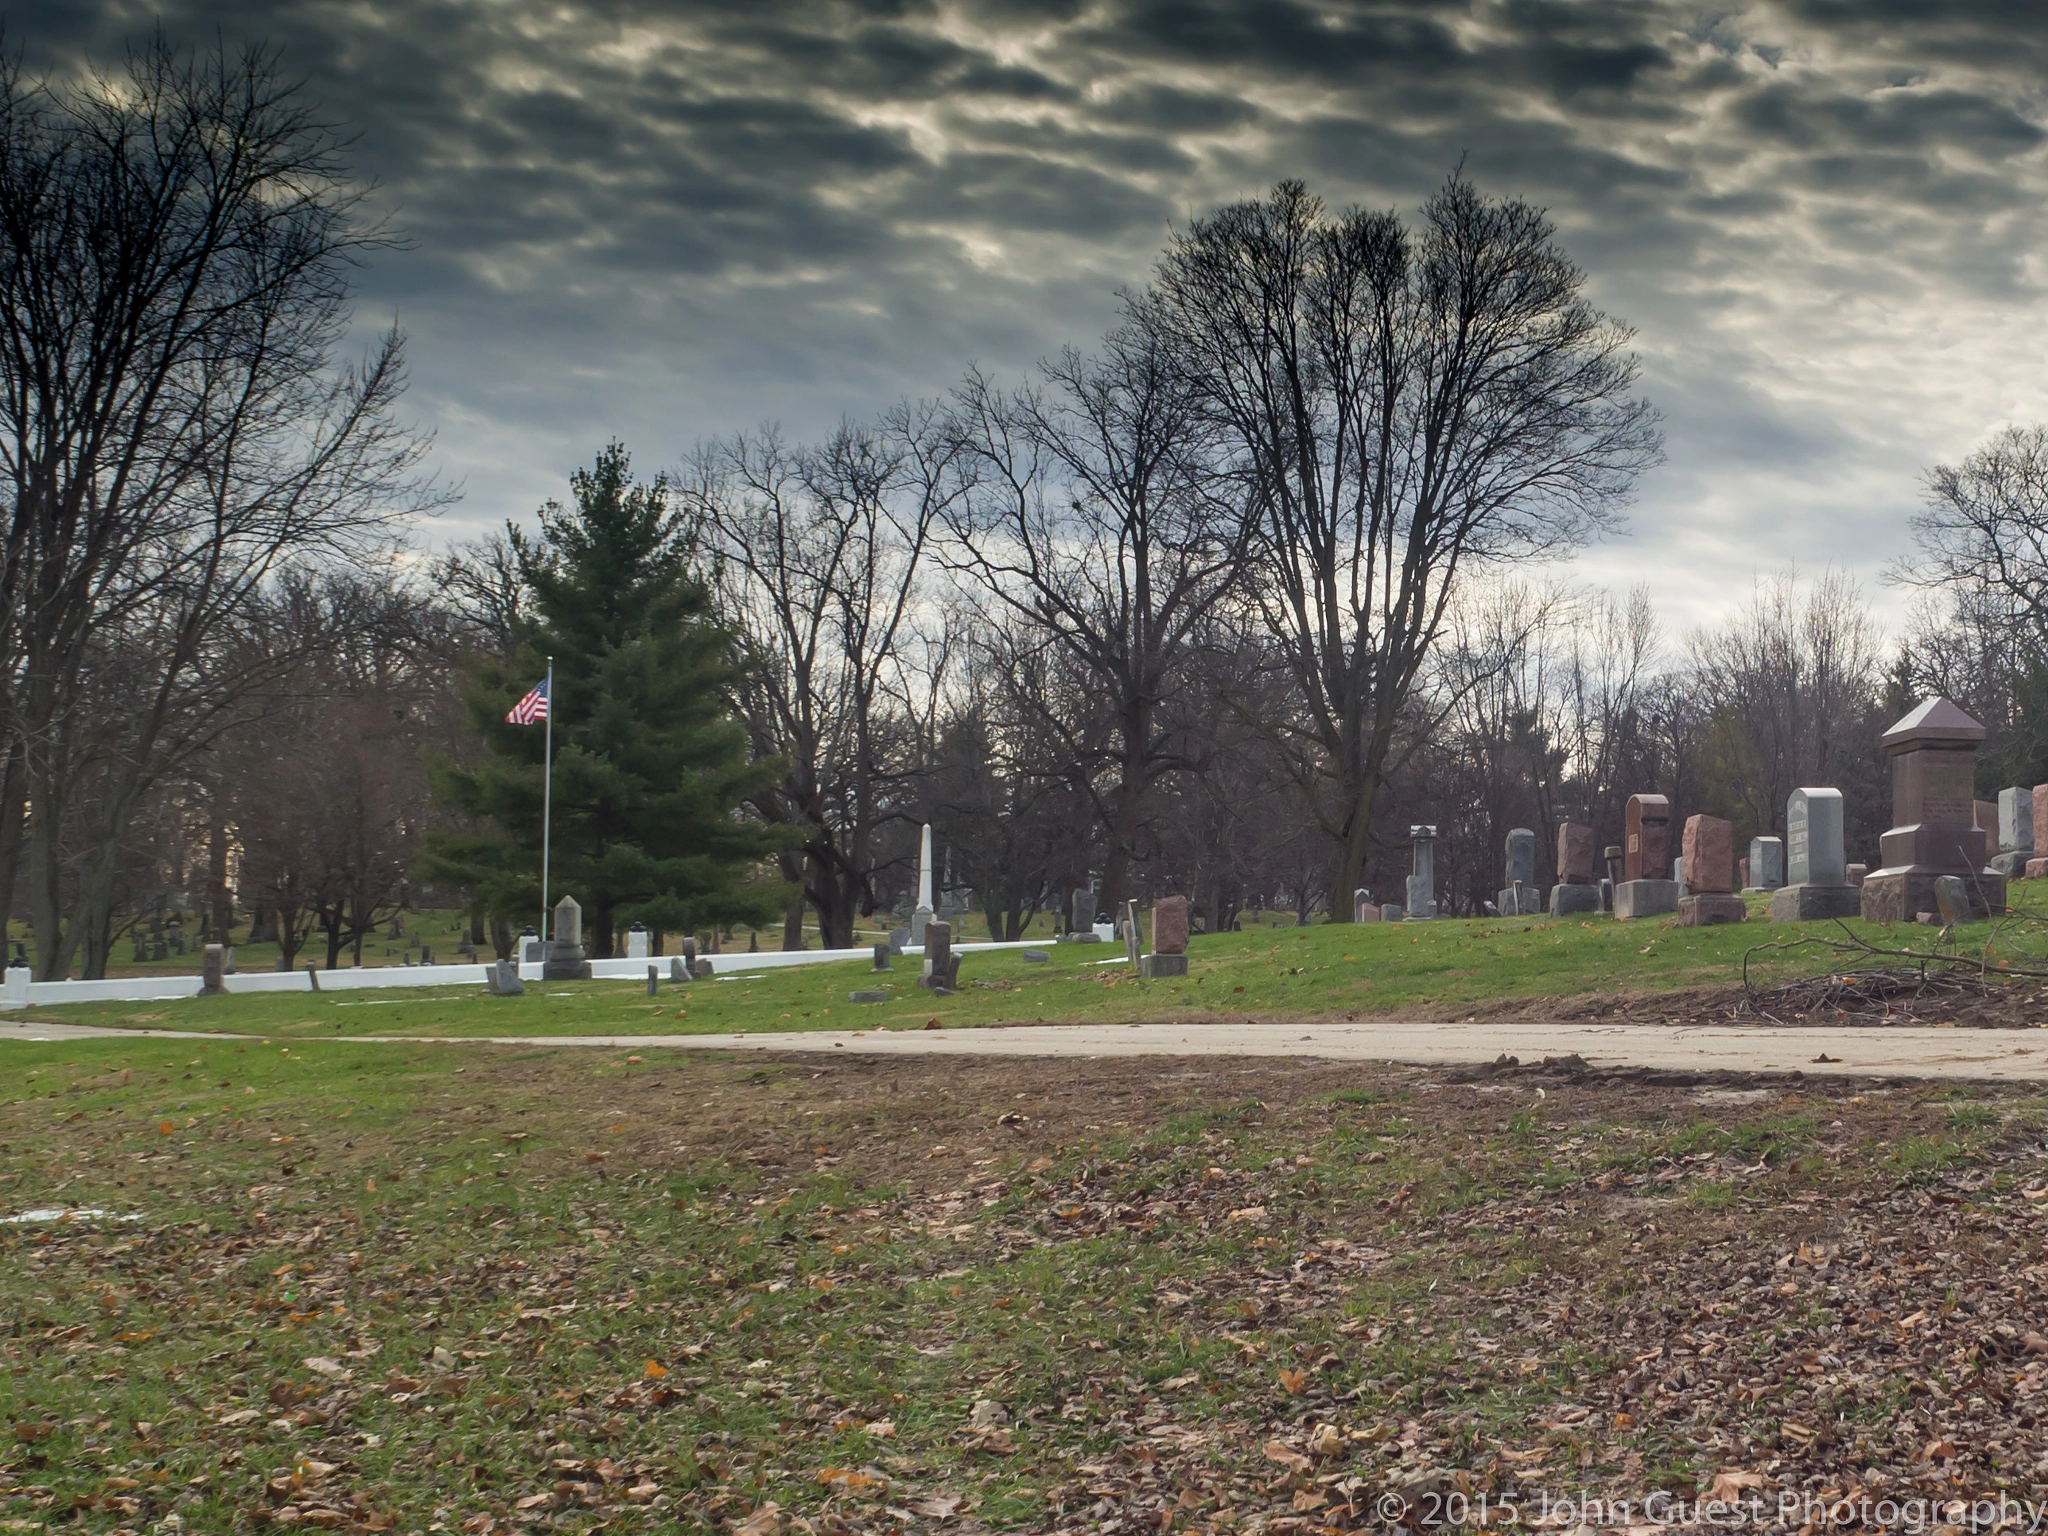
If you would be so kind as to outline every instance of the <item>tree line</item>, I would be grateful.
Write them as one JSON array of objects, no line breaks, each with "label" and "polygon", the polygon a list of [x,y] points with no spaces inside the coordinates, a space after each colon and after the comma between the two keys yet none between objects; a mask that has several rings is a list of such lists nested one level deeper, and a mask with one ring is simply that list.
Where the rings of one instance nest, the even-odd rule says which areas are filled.
[{"label": "tree line", "polygon": [[431,445],[402,421],[403,337],[345,356],[353,263],[400,241],[370,216],[335,138],[263,50],[180,54],[159,41],[83,84],[0,70],[0,461],[9,500],[0,559],[0,889],[29,927],[38,975],[102,974],[119,945],[172,910],[336,964],[427,894],[470,910],[473,938],[504,953],[539,915],[543,732],[504,715],[554,665],[553,891],[577,894],[602,952],[634,921],[668,934],[782,922],[783,943],[838,946],[912,897],[919,824],[934,824],[947,880],[1001,938],[1038,914],[1181,890],[1208,929],[1269,908],[1349,920],[1352,890],[1398,891],[1410,823],[1436,824],[1442,904],[1475,913],[1497,888],[1506,829],[1582,820],[1616,843],[1626,796],[1653,790],[1754,833],[1781,829],[1785,795],[1802,783],[1848,790],[1851,847],[1872,846],[1888,815],[1875,735],[1925,690],[1945,690],[1993,726],[1992,782],[2048,777],[2048,435],[2015,429],[1928,481],[1913,625],[1888,638],[1844,575],[1764,578],[1718,627],[1672,634],[1645,593],[1599,594],[1569,584],[1568,556],[1615,526],[1661,443],[1624,324],[1598,310],[1543,212],[1452,175],[1416,214],[1328,207],[1297,182],[1191,220],[1095,347],[1062,351],[1019,380],[970,369],[941,399],[899,403],[802,444],[769,427],[709,441],[645,479],[613,443],[530,523],[431,555],[412,544],[420,517],[449,499],[422,471]]}]

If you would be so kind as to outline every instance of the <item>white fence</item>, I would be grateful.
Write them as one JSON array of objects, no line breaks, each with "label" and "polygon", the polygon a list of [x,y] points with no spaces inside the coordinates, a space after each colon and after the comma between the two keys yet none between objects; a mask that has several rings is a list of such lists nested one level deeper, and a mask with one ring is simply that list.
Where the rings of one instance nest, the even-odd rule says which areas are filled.
[{"label": "white fence", "polygon": [[[482,986],[489,966],[481,961],[423,966],[395,966],[284,972],[246,972],[227,976],[223,981],[229,994],[276,992],[333,992],[392,987]],[[203,982],[198,974],[139,976],[80,981],[35,982],[26,966],[8,966],[0,983],[0,1004],[11,1006],[102,1001],[155,1001],[194,997]],[[856,949],[699,955],[711,964],[714,975],[751,974],[795,966],[872,959],[872,947]],[[590,964],[595,978],[642,980],[651,965],[667,980],[672,956],[593,960]],[[983,953],[1031,947],[1022,941],[953,945],[955,953]],[[541,963],[525,962],[518,967],[522,980],[531,983],[541,980]],[[921,948],[906,948],[902,957],[922,957]]]}]

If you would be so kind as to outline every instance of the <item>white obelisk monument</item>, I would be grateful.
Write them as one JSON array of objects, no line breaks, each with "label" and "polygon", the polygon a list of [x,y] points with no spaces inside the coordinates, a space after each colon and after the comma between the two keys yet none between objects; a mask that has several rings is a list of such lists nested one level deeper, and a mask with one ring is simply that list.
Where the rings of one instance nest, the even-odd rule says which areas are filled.
[{"label": "white obelisk monument", "polygon": [[922,832],[919,872],[918,900],[910,922],[910,947],[923,947],[926,924],[933,918],[933,867],[931,826],[925,823]]}]

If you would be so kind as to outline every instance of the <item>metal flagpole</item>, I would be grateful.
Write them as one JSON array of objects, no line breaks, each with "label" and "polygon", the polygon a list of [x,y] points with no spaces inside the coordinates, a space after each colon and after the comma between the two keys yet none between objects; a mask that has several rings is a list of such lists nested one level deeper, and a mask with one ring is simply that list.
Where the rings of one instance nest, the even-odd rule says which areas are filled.
[{"label": "metal flagpole", "polygon": [[549,888],[549,863],[551,827],[552,720],[554,711],[552,657],[548,656],[547,676],[547,707],[544,755],[544,825],[543,848],[543,919],[542,930],[544,938],[552,941],[552,911],[548,904]]}]

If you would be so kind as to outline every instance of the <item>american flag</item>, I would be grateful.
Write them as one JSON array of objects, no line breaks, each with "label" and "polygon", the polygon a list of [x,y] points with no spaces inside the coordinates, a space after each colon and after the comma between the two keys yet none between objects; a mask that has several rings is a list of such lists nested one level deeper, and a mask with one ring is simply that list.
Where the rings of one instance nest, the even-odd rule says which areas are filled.
[{"label": "american flag", "polygon": [[544,680],[529,691],[505,716],[507,723],[527,725],[547,720],[549,709],[549,682]]}]

